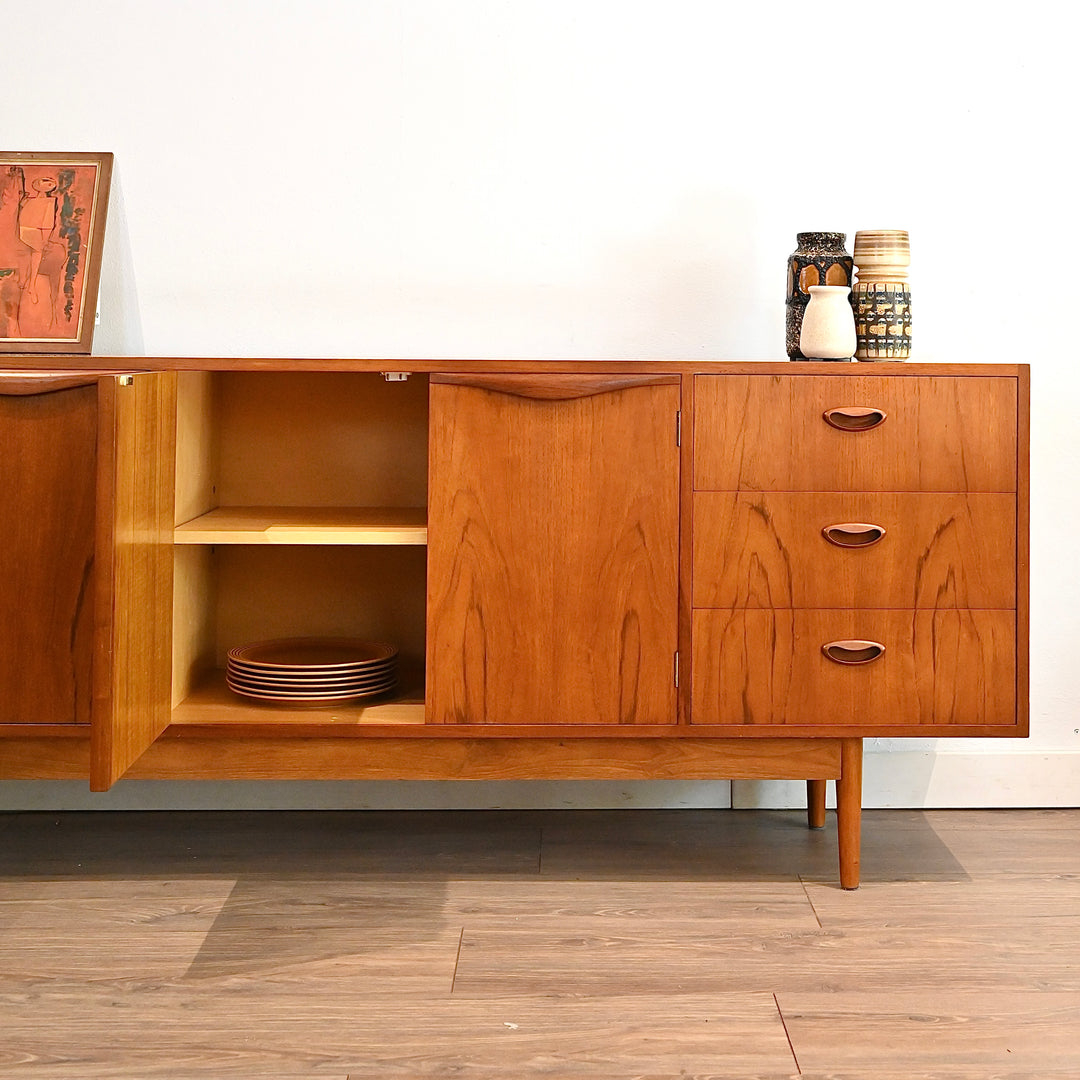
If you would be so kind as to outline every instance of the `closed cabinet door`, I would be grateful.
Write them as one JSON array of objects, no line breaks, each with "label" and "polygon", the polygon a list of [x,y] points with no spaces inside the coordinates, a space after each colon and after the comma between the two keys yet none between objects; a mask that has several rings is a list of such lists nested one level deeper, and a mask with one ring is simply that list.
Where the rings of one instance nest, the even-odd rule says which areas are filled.
[{"label": "closed cabinet door", "polygon": [[89,725],[91,720],[94,620],[97,579],[95,549],[98,407],[95,377],[0,376],[0,520],[4,529],[0,549],[0,724],[33,727],[44,725]]},{"label": "closed cabinet door", "polygon": [[429,478],[427,684],[429,723],[536,725],[663,725],[676,723],[675,656],[678,638],[679,376],[577,375],[432,376]]},{"label": "closed cabinet door", "polygon": [[102,791],[118,779],[168,724],[171,670],[172,535],[175,375],[149,373],[129,374],[0,372],[0,682],[0,739],[68,728],[90,732],[90,787]]}]

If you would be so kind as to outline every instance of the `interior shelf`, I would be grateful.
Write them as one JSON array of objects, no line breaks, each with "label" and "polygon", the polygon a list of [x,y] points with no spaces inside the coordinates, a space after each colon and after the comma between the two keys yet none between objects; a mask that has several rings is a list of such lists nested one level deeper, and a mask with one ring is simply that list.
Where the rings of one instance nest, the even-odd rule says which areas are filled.
[{"label": "interior shelf", "polygon": [[360,700],[317,707],[293,707],[262,703],[236,695],[227,685],[224,671],[216,669],[199,680],[185,699],[172,709],[171,724],[184,726],[261,725],[331,725],[337,727],[364,725],[423,725],[425,708],[422,680],[402,671],[402,683],[398,690],[371,701]]},{"label": "interior shelf", "polygon": [[426,509],[419,507],[367,507],[361,508],[266,506],[217,507],[175,527],[174,538],[175,544],[400,545],[424,545],[427,541]]}]

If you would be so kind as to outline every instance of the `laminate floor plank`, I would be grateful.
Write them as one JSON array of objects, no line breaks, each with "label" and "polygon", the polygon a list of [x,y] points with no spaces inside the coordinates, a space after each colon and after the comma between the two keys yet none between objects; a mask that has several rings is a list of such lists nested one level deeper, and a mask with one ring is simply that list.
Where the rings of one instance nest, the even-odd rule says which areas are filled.
[{"label": "laminate floor plank", "polygon": [[[660,878],[772,881],[806,879],[838,884],[836,818],[830,812],[823,830],[808,830],[805,811],[769,811],[663,810],[638,815],[624,811],[551,812],[544,819],[541,873],[544,877],[650,880]],[[966,876],[963,866],[923,816],[904,816],[894,820],[892,811],[864,811],[862,834],[862,880],[922,880],[928,876],[957,880]]]},{"label": "laminate floor plank", "polygon": [[817,929],[819,924],[802,883],[782,881],[648,881],[531,879],[515,881],[471,879],[447,883],[444,914],[471,929],[511,929],[517,926],[560,928],[597,925],[654,928],[672,923],[680,925],[694,924],[710,934],[726,928]]},{"label": "laminate floor plank", "polygon": [[[249,875],[234,882],[222,882],[215,896],[208,887],[186,890],[186,895],[174,896],[166,889],[152,890],[132,882],[130,897],[117,890],[106,896],[41,899],[41,885],[31,890],[11,888],[10,892],[28,894],[33,898],[0,900],[0,929],[68,927],[76,921],[88,931],[113,930],[125,927],[150,927],[166,930],[285,930],[356,929],[392,925],[399,930],[410,929],[421,937],[440,931],[447,922],[459,920],[448,893],[457,883],[432,880],[370,880],[363,877],[326,879],[297,875],[284,879]],[[521,882],[496,879],[481,883],[495,895],[504,885],[520,888]]]},{"label": "laminate floor plank", "polygon": [[[569,1080],[624,1080],[632,1076],[712,1076],[720,1062],[726,1076],[792,1075],[795,1063],[772,994],[650,997],[629,1005],[623,998],[525,997],[509,1001],[340,999],[334,1002],[283,998],[276,1002],[238,997],[225,1008],[201,1007],[199,1002],[138,1002],[91,1020],[82,1011],[68,1017],[63,1029],[26,1021],[14,1023],[5,1034],[0,1070],[5,1079],[54,1075],[76,1080],[104,1077],[174,1078],[179,1069],[193,1077],[296,1074],[306,1066],[314,1076],[347,1074],[353,1080],[402,1077],[518,1078],[532,1075]],[[147,1048],[147,1031],[153,1031],[153,1052]]]},{"label": "laminate floor plank", "polygon": [[48,1080],[299,1080],[389,1077],[640,1080],[1080,1080],[1080,1031],[1080,811],[865,811],[862,889],[845,893],[836,882],[835,815],[821,832],[807,831],[805,811],[482,811],[478,812],[181,812],[0,815],[0,1078]]},{"label": "laminate floor plank", "polygon": [[1,815],[5,847],[0,872],[11,877],[168,876],[193,873],[236,877],[250,873],[297,874],[323,876],[363,873],[409,877],[534,872],[539,864],[540,824],[537,818],[513,812],[451,812],[443,813],[372,811],[244,811],[24,813]]},{"label": "laminate floor plank", "polygon": [[940,833],[954,831],[964,833],[979,834],[999,827],[1008,831],[1020,830],[1026,835],[1029,831],[1038,830],[1074,832],[1080,819],[1080,809],[1072,807],[1047,807],[1043,808],[988,808],[888,811],[889,816],[896,815],[918,826],[920,818],[929,822],[934,831]]},{"label": "laminate floor plank", "polygon": [[1080,959],[1075,925],[1003,932],[1001,927],[955,927],[929,935],[921,929],[877,929],[703,933],[700,924],[669,921],[651,928],[643,924],[625,928],[590,922],[569,924],[562,928],[464,929],[454,993],[473,996],[551,993],[571,984],[586,993],[659,993],[666,988],[680,993],[792,990],[863,992],[899,987],[925,989],[976,989],[980,987],[1049,990],[1080,990]]},{"label": "laminate floor plank", "polygon": [[819,922],[800,882],[673,882],[666,889],[653,882],[517,880],[472,878],[442,882],[292,878],[286,881],[247,877],[208,896],[206,887],[177,897],[165,889],[132,889],[134,896],[40,898],[40,886],[26,899],[0,899],[0,930],[43,934],[77,924],[87,933],[126,931],[302,931],[392,926],[423,938],[449,925],[459,928],[464,923],[505,926],[524,921],[531,925],[588,918],[620,922],[699,919],[711,927],[817,928]]},{"label": "laminate floor plank", "polygon": [[311,978],[361,979],[373,989],[378,985],[386,992],[399,983],[424,985],[429,992],[447,993],[454,974],[461,929],[429,927],[421,934],[397,926],[369,927],[346,930],[322,928],[311,930],[243,931],[215,928],[206,933],[180,933],[168,930],[100,932],[76,940],[64,930],[7,932],[0,941],[0,979],[7,981],[64,977],[91,982],[97,978],[146,980],[207,979],[235,974],[267,979],[284,970],[295,979],[298,968]]},{"label": "laminate floor plank", "polygon": [[149,899],[118,901],[97,898],[57,900],[0,900],[0,933],[22,929],[40,931],[61,929],[78,923],[88,933],[128,928],[134,931],[149,926],[185,932],[208,932],[225,903],[225,899],[191,898],[167,900]]},{"label": "laminate floor plank", "polygon": [[806,1073],[846,1070],[877,1078],[879,1070],[945,1071],[954,1068],[963,1076],[1009,1075],[1013,1071],[1038,1075],[1039,1070],[1057,1070],[1080,1077],[1080,993],[1009,992],[990,988],[919,993],[900,988],[888,993],[806,994],[784,991],[777,998],[800,1068]]},{"label": "laminate floor plank", "polygon": [[103,877],[13,876],[0,869],[0,903],[18,904],[37,901],[52,903],[99,901],[105,905],[129,902],[183,906],[187,902],[197,904],[218,904],[228,898],[238,879],[229,876],[192,874],[162,878],[138,875]]},{"label": "laminate floor plank", "polygon": [[1015,1069],[1010,1066],[996,1068],[983,1065],[974,1065],[969,1067],[961,1066],[926,1070],[920,1069],[899,1071],[874,1069],[871,1073],[860,1069],[851,1070],[803,1071],[791,1077],[779,1078],[769,1078],[769,1080],[1076,1080],[1077,1073],[1075,1068],[1058,1069],[1054,1068]]},{"label": "laminate floor plank", "polygon": [[[1001,816],[987,822],[985,827],[960,828],[934,824],[937,834],[970,875],[1013,875],[1080,874],[1080,846],[1076,842],[1076,831],[1080,824],[1080,811],[1077,811],[1072,831],[1064,826],[1064,817],[1059,815],[1049,821],[1025,816],[1026,824],[1011,825]],[[1022,836],[1022,841],[1017,842],[1017,835]]]},{"label": "laminate floor plank", "polygon": [[805,891],[823,927],[828,929],[881,928],[922,928],[930,930],[961,926],[997,927],[1004,937],[1021,927],[1033,931],[1050,921],[1054,932],[1068,927],[1080,948],[1080,874],[973,876],[963,881],[868,882],[852,893],[839,892],[831,885],[806,882]]}]

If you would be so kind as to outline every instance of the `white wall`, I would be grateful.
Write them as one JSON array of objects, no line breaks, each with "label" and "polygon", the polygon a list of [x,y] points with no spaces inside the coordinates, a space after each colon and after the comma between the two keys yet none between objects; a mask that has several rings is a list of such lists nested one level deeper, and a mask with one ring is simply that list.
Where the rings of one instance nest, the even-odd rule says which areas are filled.
[{"label": "white wall", "polygon": [[[2,130],[8,149],[115,151],[116,167],[96,352],[124,354],[782,359],[784,266],[798,230],[903,227],[912,233],[916,360],[1032,362],[1032,734],[1027,743],[939,741],[869,743],[866,805],[1080,805],[1080,721],[1075,688],[1080,621],[1077,401],[1076,293],[1075,122],[1071,44],[1042,2],[1000,9],[941,4],[870,5],[570,0],[189,0],[185,3],[103,0],[52,5],[49,25],[69,27],[82,50],[5,49]],[[728,785],[294,786],[121,785],[110,797],[89,799],[78,784],[0,784],[0,806],[365,804],[369,805],[725,803]],[[735,784],[739,805],[783,803],[791,787]],[[0,20],[15,40],[34,14],[25,4],[0,0]]]}]

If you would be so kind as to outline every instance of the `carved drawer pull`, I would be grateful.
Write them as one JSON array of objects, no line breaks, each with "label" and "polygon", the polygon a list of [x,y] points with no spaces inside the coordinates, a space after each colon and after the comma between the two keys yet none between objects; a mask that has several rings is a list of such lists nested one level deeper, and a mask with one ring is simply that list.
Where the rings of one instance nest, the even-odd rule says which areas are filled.
[{"label": "carved drawer pull", "polygon": [[57,373],[39,374],[28,372],[24,374],[8,374],[0,375],[0,396],[30,396],[50,393],[68,389],[94,385],[98,381],[95,375],[84,373]]},{"label": "carved drawer pull", "polygon": [[845,548],[859,548],[871,546],[881,540],[885,535],[886,531],[884,527],[867,523],[838,523],[825,527],[822,531],[823,536],[831,543],[837,546]]},{"label": "carved drawer pull", "polygon": [[510,374],[466,373],[462,374],[432,373],[429,379],[430,383],[472,388],[527,398],[561,401],[578,399],[642,386],[677,385],[681,382],[679,375],[647,374],[643,375],[627,374]]},{"label": "carved drawer pull", "polygon": [[839,640],[822,645],[822,653],[830,660],[839,664],[848,665],[858,665],[870,663],[880,658],[885,653],[885,645],[876,642],[865,640]]},{"label": "carved drawer pull", "polygon": [[887,413],[880,409],[851,406],[828,409],[824,412],[823,417],[827,423],[840,430],[856,432],[873,429],[883,423],[887,418]]}]

